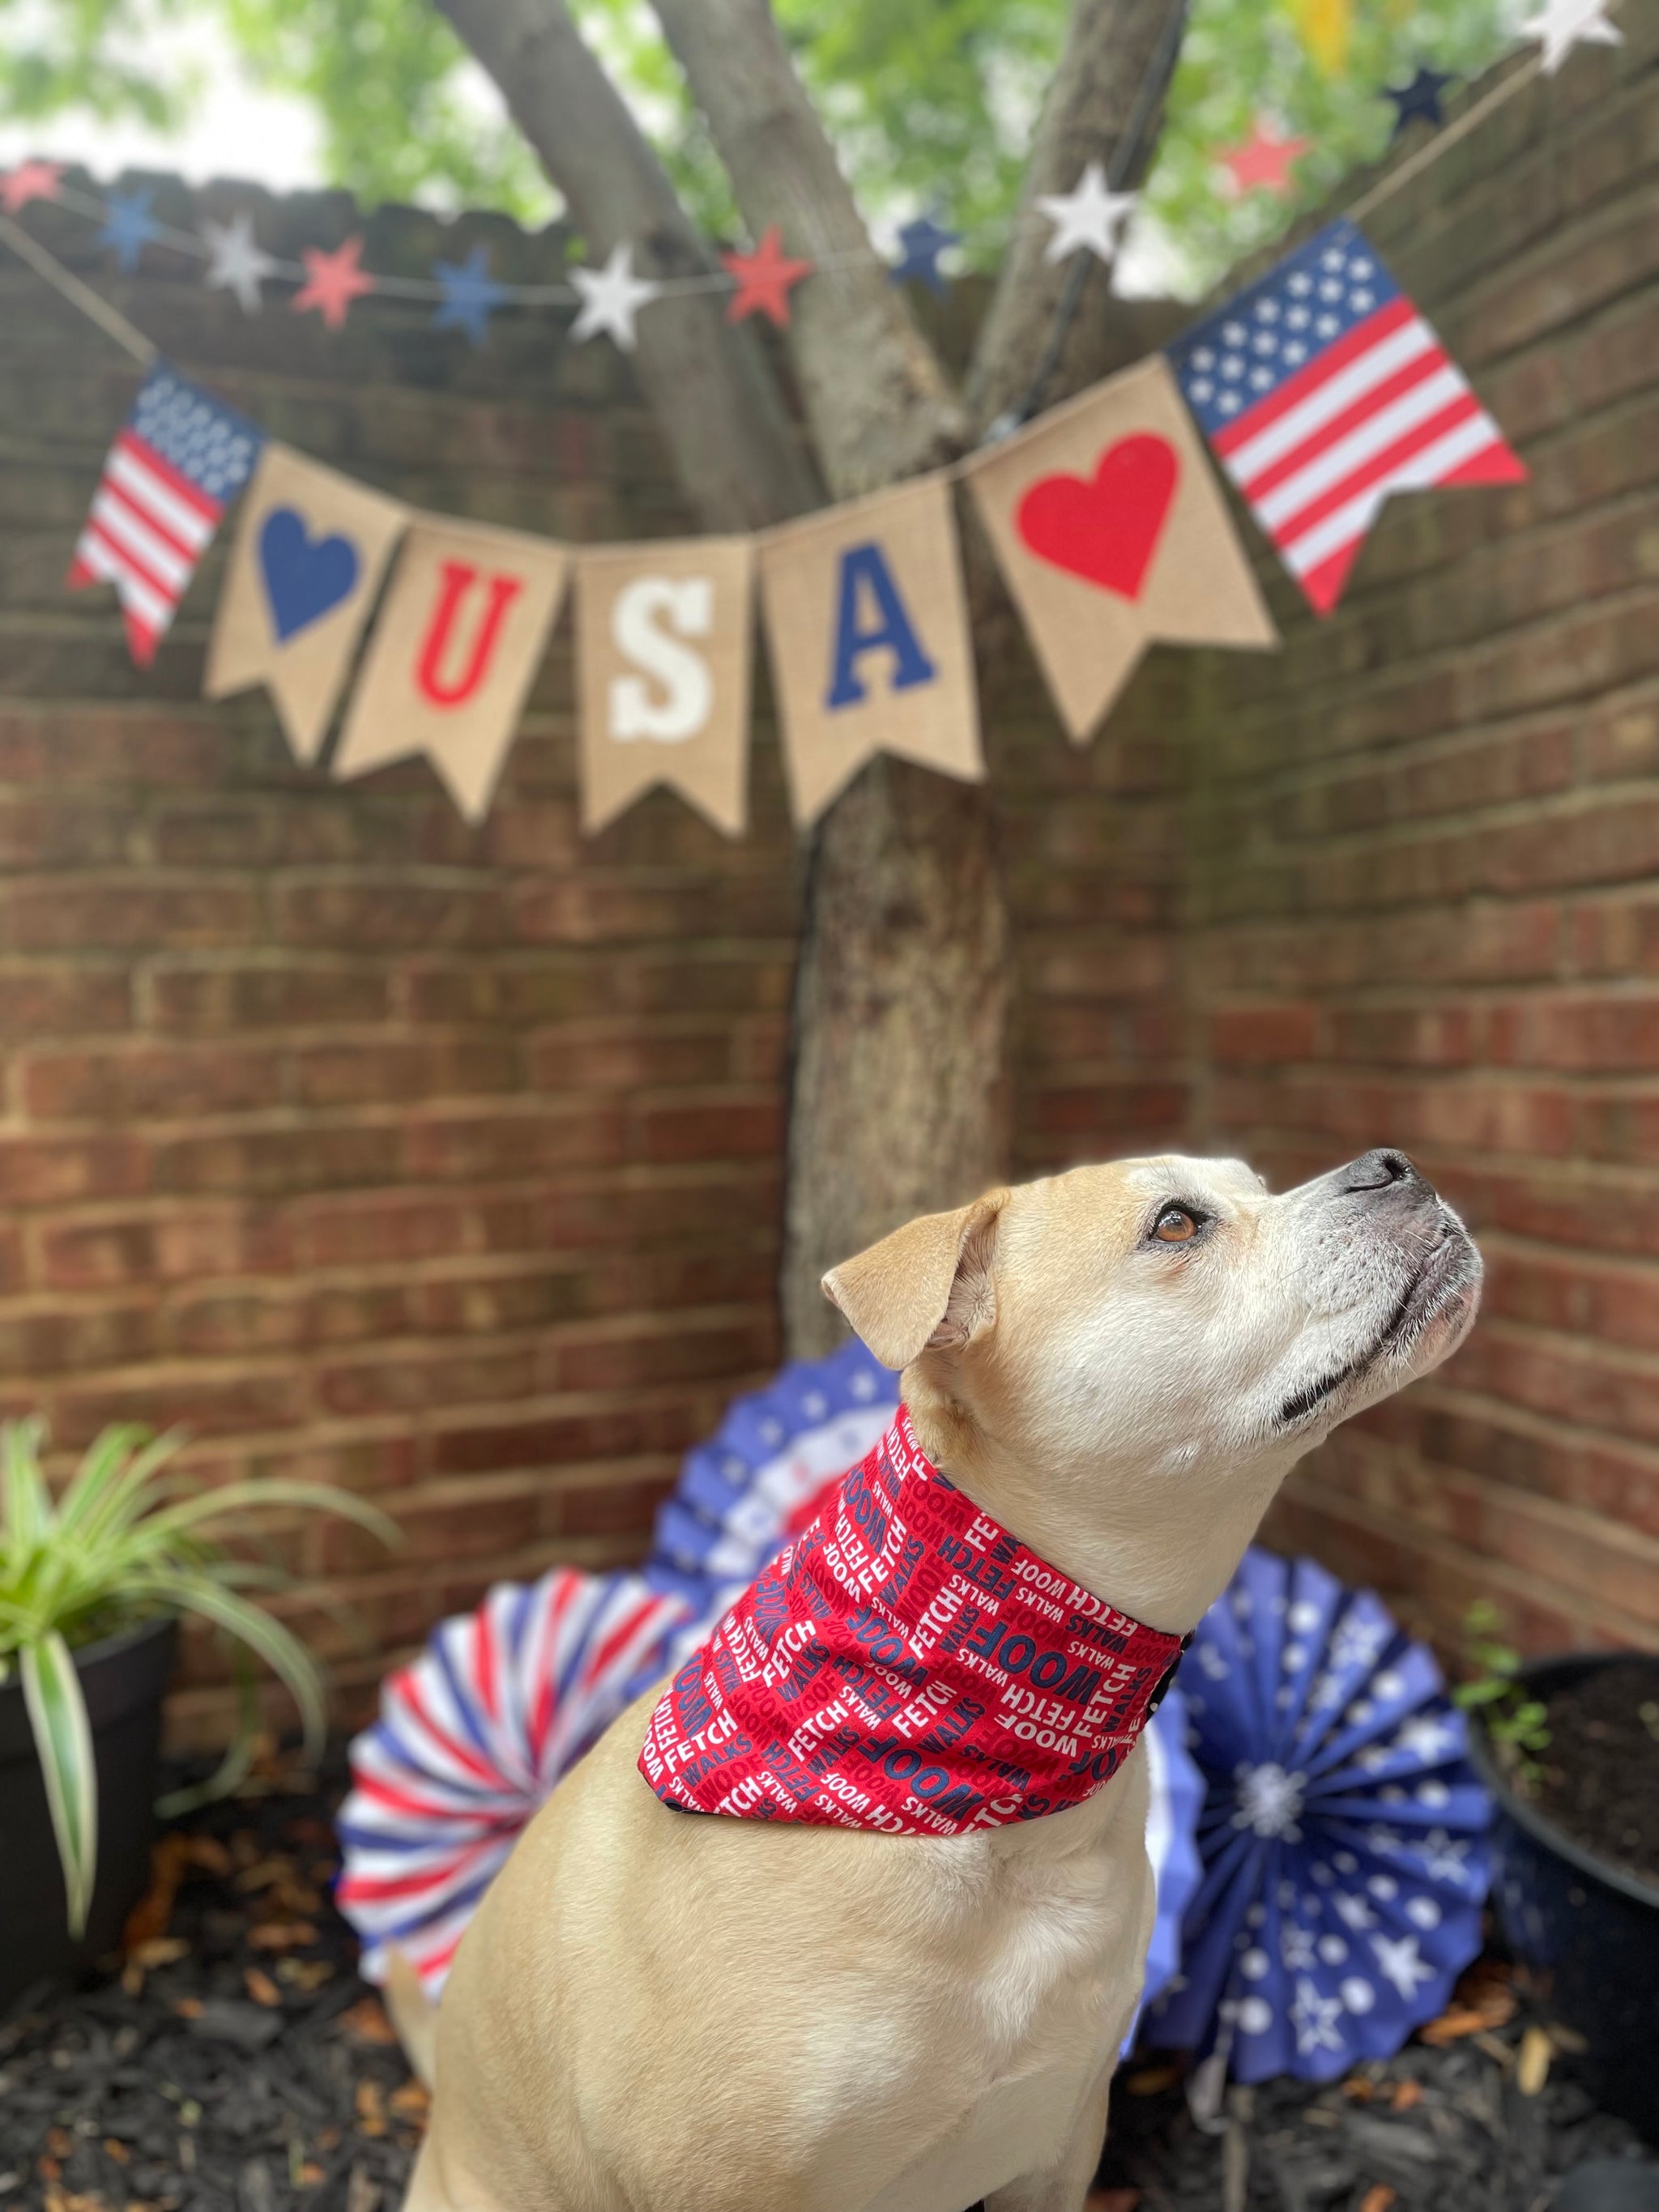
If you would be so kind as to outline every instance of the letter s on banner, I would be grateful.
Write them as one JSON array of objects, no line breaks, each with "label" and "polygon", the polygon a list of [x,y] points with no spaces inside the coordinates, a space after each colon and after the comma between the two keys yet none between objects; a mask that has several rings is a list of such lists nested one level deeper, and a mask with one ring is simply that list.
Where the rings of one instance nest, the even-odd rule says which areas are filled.
[{"label": "letter s on banner", "polygon": [[728,836],[745,828],[754,549],[748,538],[705,538],[584,549],[576,558],[576,655],[582,829],[590,835],[605,827],[656,783],[671,787]]},{"label": "letter s on banner", "polygon": [[[617,651],[654,678],[666,696],[655,697],[641,676],[633,673],[613,678],[609,686],[609,735],[614,739],[683,743],[697,734],[708,722],[715,694],[708,661],[679,641],[709,636],[714,625],[714,587],[708,575],[677,579],[654,574],[636,577],[618,590],[611,611],[611,641]],[[660,617],[669,628],[656,627]]]}]

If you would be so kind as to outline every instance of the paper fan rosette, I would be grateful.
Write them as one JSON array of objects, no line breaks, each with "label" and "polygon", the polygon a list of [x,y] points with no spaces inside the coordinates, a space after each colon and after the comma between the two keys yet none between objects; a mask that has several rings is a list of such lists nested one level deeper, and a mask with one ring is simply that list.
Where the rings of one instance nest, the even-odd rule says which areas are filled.
[{"label": "paper fan rosette", "polygon": [[419,1657],[388,1677],[382,1687],[380,1719],[349,1747],[354,1784],[336,1820],[343,1858],[335,1899],[362,1942],[362,1972],[373,1982],[384,1980],[391,1947],[399,1948],[434,1997],[480,1899],[524,1828],[559,1779],[624,1708],[639,1674],[662,1671],[669,1633],[687,1619],[685,1601],[630,1573],[592,1574],[560,1567],[531,1585],[497,1584],[476,1611],[442,1622]]},{"label": "paper fan rosette", "polygon": [[790,1362],[769,1386],[733,1401],[714,1436],[687,1453],[675,1489],[659,1511],[644,1575],[649,1580],[684,1595],[702,1613],[723,1591],[741,1589],[814,1515],[825,1487],[860,1462],[892,1422],[899,1401],[898,1377],[854,1338],[823,1358]]},{"label": "paper fan rosette", "polygon": [[1416,2027],[1443,2010],[1457,1974],[1480,1949],[1489,1802],[1466,1759],[1465,1719],[1446,1699],[1442,1675],[1427,1648],[1407,1638],[1372,1592],[1348,1590],[1317,1565],[1253,1550],[1200,1626],[1178,1677],[1188,1706],[1190,1744],[1207,1785],[1197,1835],[1204,1879],[1184,1917],[1182,1974],[1152,2012],[1147,2033],[1158,2044],[1189,2049],[1245,2083],[1282,2074],[1326,2081],[1363,2059],[1391,2057]]}]

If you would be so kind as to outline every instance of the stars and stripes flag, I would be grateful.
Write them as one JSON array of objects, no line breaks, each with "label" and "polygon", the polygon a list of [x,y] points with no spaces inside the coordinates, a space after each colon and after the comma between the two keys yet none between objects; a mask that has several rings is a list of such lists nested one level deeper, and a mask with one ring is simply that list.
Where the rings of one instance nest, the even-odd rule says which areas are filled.
[{"label": "stars and stripes flag", "polygon": [[152,368],[107,456],[66,580],[73,588],[106,580],[116,585],[132,659],[149,665],[219,521],[250,477],[264,439],[257,427],[164,362]]},{"label": "stars and stripes flag", "polygon": [[1325,614],[1337,603],[1364,538],[1389,494],[1442,485],[1521,482],[1527,471],[1436,334],[1356,226],[1345,218],[1331,224],[1170,349],[1180,386],[1218,458],[1315,609]]}]

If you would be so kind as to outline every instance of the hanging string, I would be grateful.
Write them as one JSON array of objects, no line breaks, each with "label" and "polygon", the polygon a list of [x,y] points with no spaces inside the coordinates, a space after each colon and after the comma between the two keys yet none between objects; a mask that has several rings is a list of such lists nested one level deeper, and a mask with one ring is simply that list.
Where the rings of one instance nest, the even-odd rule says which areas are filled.
[{"label": "hanging string", "polygon": [[1387,171],[1376,185],[1346,210],[1347,219],[1358,223],[1465,136],[1488,114],[1539,75],[1544,64],[1541,50],[1496,86],[1394,169]]},{"label": "hanging string", "polygon": [[8,215],[0,212],[0,239],[43,279],[146,368],[159,357],[159,349],[113,307],[77,277]]}]

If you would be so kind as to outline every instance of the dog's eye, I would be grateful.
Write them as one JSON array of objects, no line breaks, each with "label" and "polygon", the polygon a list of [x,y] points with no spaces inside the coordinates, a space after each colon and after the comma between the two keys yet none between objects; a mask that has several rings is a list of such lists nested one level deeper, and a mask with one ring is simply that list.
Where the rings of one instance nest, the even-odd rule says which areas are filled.
[{"label": "dog's eye", "polygon": [[1188,1241],[1197,1233],[1200,1224],[1199,1217],[1185,1206],[1172,1204],[1162,1212],[1153,1226],[1153,1236],[1158,1241],[1171,1244]]}]

